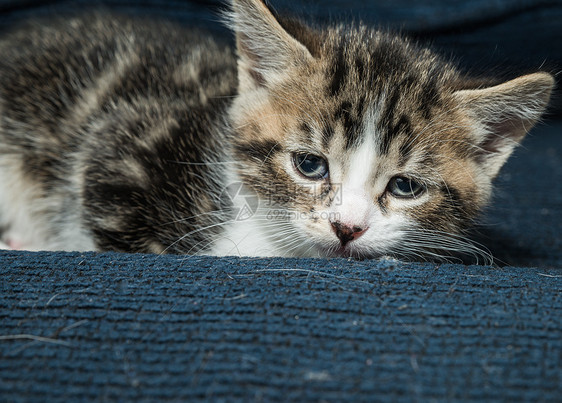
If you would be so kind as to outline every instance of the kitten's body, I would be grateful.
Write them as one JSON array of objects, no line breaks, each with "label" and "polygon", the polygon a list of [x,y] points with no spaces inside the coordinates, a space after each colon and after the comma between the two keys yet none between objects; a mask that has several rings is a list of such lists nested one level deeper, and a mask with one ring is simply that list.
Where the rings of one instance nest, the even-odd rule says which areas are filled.
[{"label": "kitten's body", "polygon": [[[359,26],[313,30],[293,21],[278,22],[260,0],[233,1],[231,24],[237,35],[238,58],[229,48],[199,34],[167,24],[126,19],[101,14],[20,29],[0,41],[0,209],[0,226],[5,228],[4,241],[36,249],[99,250],[256,255],[429,257],[471,248],[460,236],[490,196],[490,182],[514,147],[535,122],[547,103],[553,79],[545,73],[521,78],[496,87],[473,91],[474,82],[463,79],[454,68],[427,50],[420,49],[399,38]],[[408,178],[421,186],[421,194],[395,196],[396,178]],[[296,160],[320,169],[324,160],[327,172],[321,177],[310,176]]]},{"label": "kitten's body", "polygon": [[[134,21],[101,14],[22,29],[1,43],[0,78],[2,99],[0,143],[0,213],[8,227],[7,236],[27,247],[72,250],[108,249],[161,252],[170,245],[170,251],[187,251],[187,247],[218,233],[216,229],[196,231],[226,217],[201,215],[205,212],[219,210],[214,197],[222,190],[223,162],[228,160],[228,131],[224,117],[236,86],[235,58],[231,50],[192,32],[145,21]],[[173,245],[181,235],[193,232],[188,241]]]}]

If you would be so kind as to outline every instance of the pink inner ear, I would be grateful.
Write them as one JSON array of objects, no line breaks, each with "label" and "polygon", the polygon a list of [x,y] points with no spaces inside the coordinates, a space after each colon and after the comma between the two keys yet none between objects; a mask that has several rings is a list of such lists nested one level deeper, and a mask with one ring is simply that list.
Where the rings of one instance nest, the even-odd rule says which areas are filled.
[{"label": "pink inner ear", "polygon": [[526,126],[521,119],[514,119],[512,120],[506,120],[499,122],[488,123],[488,126],[491,132],[486,137],[484,141],[481,145],[481,147],[490,153],[498,153],[504,151],[506,147],[514,147],[525,135],[527,131]]},{"label": "pink inner ear", "polygon": [[467,108],[474,119],[485,125],[490,132],[478,143],[484,149],[487,159],[491,159],[495,166],[494,170],[498,170],[516,146],[541,116],[547,106],[554,83],[554,79],[550,74],[541,72],[523,76],[495,86],[481,89],[462,90],[455,93],[461,103]]}]

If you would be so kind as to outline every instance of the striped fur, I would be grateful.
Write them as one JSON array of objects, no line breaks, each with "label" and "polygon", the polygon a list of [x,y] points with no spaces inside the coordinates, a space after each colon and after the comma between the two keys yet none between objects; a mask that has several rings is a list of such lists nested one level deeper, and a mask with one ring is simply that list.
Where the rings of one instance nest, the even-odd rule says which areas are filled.
[{"label": "striped fur", "polygon": [[[0,45],[4,57],[0,62],[0,222],[5,229],[4,242],[40,249],[77,249],[274,256],[342,256],[365,257],[392,256],[407,259],[441,259],[458,252],[488,258],[464,236],[491,196],[491,182],[514,148],[537,121],[547,105],[554,82],[548,73],[531,74],[502,84],[463,77],[451,63],[401,37],[359,24],[313,27],[296,20],[278,17],[261,0],[233,0],[226,19],[236,36],[236,52],[208,37],[165,23],[134,20],[102,14],[22,28],[4,37]],[[297,155],[312,155],[325,161],[327,172],[320,178],[305,178],[294,161]],[[399,198],[391,189],[397,179],[407,179],[420,186],[420,194]]]}]

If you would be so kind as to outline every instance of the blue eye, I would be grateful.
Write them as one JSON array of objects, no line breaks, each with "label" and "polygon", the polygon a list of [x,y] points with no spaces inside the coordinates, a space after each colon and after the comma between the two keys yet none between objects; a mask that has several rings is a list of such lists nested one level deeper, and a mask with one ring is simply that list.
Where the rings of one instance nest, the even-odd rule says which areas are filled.
[{"label": "blue eye", "polygon": [[402,198],[414,198],[420,195],[425,191],[425,187],[421,184],[409,178],[408,178],[398,176],[391,179],[388,185],[388,189],[390,193],[397,197]]},{"label": "blue eye", "polygon": [[307,153],[293,153],[293,162],[298,172],[305,177],[311,179],[317,180],[325,178],[328,174],[328,164],[326,160],[322,157]]}]

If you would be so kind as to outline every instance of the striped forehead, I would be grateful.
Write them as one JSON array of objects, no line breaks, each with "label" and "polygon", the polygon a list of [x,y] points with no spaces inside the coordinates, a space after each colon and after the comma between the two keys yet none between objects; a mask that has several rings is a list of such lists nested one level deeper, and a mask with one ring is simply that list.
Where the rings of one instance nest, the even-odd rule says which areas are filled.
[{"label": "striped forehead", "polygon": [[415,136],[415,122],[424,118],[411,113],[402,98],[404,94],[397,88],[384,88],[377,94],[370,94],[375,100],[354,108],[346,104],[350,108],[343,112],[336,111],[335,115],[334,126],[339,129],[334,132],[323,135],[341,152],[348,154],[353,154],[365,148],[364,144],[375,155],[379,158],[394,157],[396,165],[403,166],[411,157],[414,150],[414,144],[423,143],[422,139]]},{"label": "striped forehead", "polygon": [[[413,53],[404,46],[383,38],[378,42],[365,49],[361,47],[364,43],[354,43],[355,49],[344,46],[335,47],[326,72],[326,98],[332,106],[327,118],[333,126],[340,128],[339,132],[345,140],[346,150],[350,150],[361,146],[365,136],[376,132],[378,140],[376,145],[381,154],[388,154],[398,138],[411,136],[415,122],[422,120],[431,120],[434,109],[440,106],[440,76],[431,70],[436,68],[424,60],[412,59]],[[377,131],[365,131],[365,124],[374,118]],[[325,134],[327,141],[334,135],[334,131],[327,130]],[[406,156],[408,149],[402,149],[402,154]]]},{"label": "striped forehead", "polygon": [[345,100],[337,103],[326,115],[322,123],[323,127],[321,131],[323,147],[327,149],[335,146],[346,152],[352,152],[361,146],[366,137],[374,135],[376,126],[379,119],[379,102],[370,105],[365,99],[367,97],[363,97],[358,100]]},{"label": "striped forehead", "polygon": [[328,149],[328,145],[333,146],[340,152],[349,153],[354,153],[363,148],[365,143],[374,153],[381,150],[381,133],[385,131],[381,127],[381,118],[385,101],[384,93],[379,96],[377,101],[368,105],[361,105],[361,112],[353,111],[352,105],[347,103],[340,105],[340,109],[336,110],[334,124],[335,130],[330,130],[323,133],[323,141]]}]

